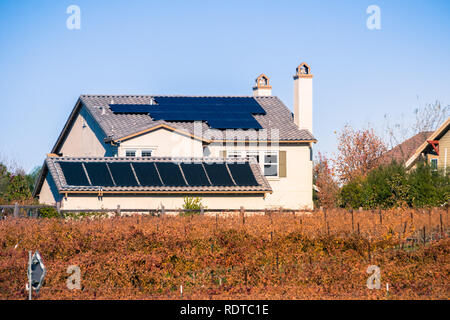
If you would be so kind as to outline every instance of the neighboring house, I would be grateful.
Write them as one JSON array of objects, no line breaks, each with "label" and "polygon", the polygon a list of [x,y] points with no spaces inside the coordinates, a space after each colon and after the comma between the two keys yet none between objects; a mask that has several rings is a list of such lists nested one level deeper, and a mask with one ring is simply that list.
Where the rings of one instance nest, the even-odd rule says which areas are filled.
[{"label": "neighboring house", "polygon": [[90,95],[81,95],[45,163],[34,192],[40,203],[51,204],[59,203],[63,209],[112,209],[117,207],[133,209],[157,208],[162,205],[166,208],[181,208],[185,196],[198,196],[202,198],[203,205],[211,209],[235,209],[241,207],[259,209],[278,207],[293,209],[312,209],[312,144],[317,142],[312,133],[312,76],[308,64],[302,63],[296,70],[294,78],[294,110],[293,114],[277,97],[272,96],[268,77],[263,74],[257,78],[252,96],[239,97],[229,96]]},{"label": "neighboring house", "polygon": [[419,133],[399,144],[382,155],[381,160],[380,158],[380,163],[384,164],[388,164],[395,160],[398,163],[404,164],[414,153],[420,145],[422,145],[433,132],[431,131],[425,131]]},{"label": "neighboring house", "polygon": [[408,169],[414,167],[420,159],[429,162],[432,167],[436,169],[443,169],[444,173],[446,173],[450,164],[449,160],[450,152],[450,134],[449,130],[450,126],[450,116],[438,129],[430,134],[416,149],[406,162],[405,165]]}]

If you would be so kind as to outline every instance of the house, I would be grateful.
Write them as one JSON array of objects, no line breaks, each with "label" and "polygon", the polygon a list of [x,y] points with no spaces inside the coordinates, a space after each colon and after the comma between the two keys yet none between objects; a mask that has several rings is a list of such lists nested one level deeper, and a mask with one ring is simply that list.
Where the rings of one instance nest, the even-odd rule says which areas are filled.
[{"label": "house", "polygon": [[41,204],[58,204],[65,209],[112,209],[118,207],[132,209],[158,208],[162,205],[166,208],[181,208],[185,196],[201,196],[203,205],[211,209],[238,208],[258,209],[283,207],[290,209],[312,209],[312,145],[317,142],[312,133],[312,75],[308,64],[302,63],[297,68],[294,77],[294,104],[292,113],[283,102],[271,93],[272,88],[266,75],[261,74],[256,80],[252,96],[172,96],[150,95],[84,95],[80,96],[54,146],[45,161],[34,192]]},{"label": "house", "polygon": [[413,154],[408,159],[405,163],[406,168],[410,169],[416,165],[418,161],[423,160],[427,161],[434,169],[442,169],[446,174],[447,168],[450,164],[449,160],[450,148],[450,135],[449,131],[450,125],[450,116],[437,130],[433,132],[415,149]]},{"label": "house", "polygon": [[404,164],[414,153],[420,145],[422,145],[433,132],[431,131],[424,131],[416,134],[383,154],[380,159],[380,164],[388,164],[395,160],[398,163]]}]

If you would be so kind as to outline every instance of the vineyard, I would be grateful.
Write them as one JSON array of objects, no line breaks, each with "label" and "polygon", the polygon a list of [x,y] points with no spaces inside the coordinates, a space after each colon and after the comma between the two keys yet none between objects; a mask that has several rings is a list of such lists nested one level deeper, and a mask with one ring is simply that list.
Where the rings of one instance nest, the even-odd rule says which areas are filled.
[{"label": "vineyard", "polygon": [[[47,268],[45,283],[36,299],[449,299],[450,262],[449,215],[447,209],[420,210],[399,209],[384,211],[351,211],[337,209],[310,213],[278,212],[262,215],[254,215],[237,212],[233,215],[210,214],[179,217],[138,215],[127,217],[67,219],[49,218],[44,219],[10,218],[0,221],[0,299],[26,299],[28,250],[39,250]],[[68,276],[67,267],[77,264],[81,271],[81,289],[69,290],[66,285]],[[367,268],[371,265],[379,266],[381,276],[381,288],[369,290],[367,286]]]}]

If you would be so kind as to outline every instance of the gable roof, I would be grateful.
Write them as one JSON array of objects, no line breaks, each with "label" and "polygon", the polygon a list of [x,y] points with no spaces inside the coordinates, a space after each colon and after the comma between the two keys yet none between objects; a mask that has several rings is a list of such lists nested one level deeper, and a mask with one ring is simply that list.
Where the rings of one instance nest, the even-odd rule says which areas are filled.
[{"label": "gable roof", "polygon": [[399,144],[385,153],[380,159],[380,163],[387,164],[395,160],[398,163],[405,163],[413,154],[416,150],[433,132],[431,131],[425,131],[419,133]]},{"label": "gable roof", "polygon": [[[81,95],[51,153],[57,153],[60,146],[70,126],[81,107],[85,107],[88,112],[97,123],[103,132],[107,141],[121,141],[149,131],[159,126],[185,134],[194,138],[199,138],[207,142],[215,141],[222,142],[227,140],[214,138],[214,133],[219,129],[212,129],[202,120],[201,125],[202,137],[195,137],[194,121],[175,121],[153,120],[148,114],[116,114],[111,111],[109,104],[151,104],[154,97],[184,97],[203,98],[212,96],[165,96],[143,95]],[[225,130],[234,141],[241,141],[245,140],[256,141],[303,142],[313,142],[317,141],[308,130],[300,129],[295,125],[291,111],[275,96],[262,97],[240,96],[239,97],[253,97],[267,114],[257,114],[253,116],[263,129],[259,130]],[[224,98],[229,99],[238,98],[238,96],[213,96],[216,98]],[[224,134],[224,138],[228,136]]]},{"label": "gable roof", "polygon": [[449,130],[450,126],[450,116],[436,131],[432,132],[430,136],[421,144],[417,147],[415,151],[407,161],[406,160],[405,166],[408,168],[412,167],[412,165],[416,162],[420,155],[420,154],[424,152],[425,150],[429,145],[428,140],[438,140]]},{"label": "gable roof", "polygon": [[[56,186],[59,193],[112,193],[116,194],[127,193],[183,193],[187,194],[192,193],[251,193],[255,194],[260,193],[271,193],[272,190],[267,180],[262,173],[259,165],[254,158],[249,159],[243,158],[230,159],[216,158],[191,158],[177,157],[173,158],[165,157],[137,158],[123,157],[48,157],[45,162],[44,168],[51,176]],[[138,163],[156,164],[161,163],[194,163],[201,164],[205,167],[213,163],[218,163],[225,166],[228,171],[228,165],[238,161],[248,164],[257,185],[250,185],[236,184],[234,176],[230,173],[234,185],[224,186],[210,184],[204,185],[189,185],[179,186],[165,185],[162,179],[162,184],[148,185],[131,185],[127,186],[113,185],[91,185],[92,176],[87,174],[89,184],[83,185],[73,185],[69,184],[60,163],[68,162],[86,165],[88,163],[127,163],[135,164]],[[46,177],[41,175],[34,195],[39,194],[43,183]],[[136,175],[134,167],[132,171]],[[183,172],[180,166],[180,172]]]}]

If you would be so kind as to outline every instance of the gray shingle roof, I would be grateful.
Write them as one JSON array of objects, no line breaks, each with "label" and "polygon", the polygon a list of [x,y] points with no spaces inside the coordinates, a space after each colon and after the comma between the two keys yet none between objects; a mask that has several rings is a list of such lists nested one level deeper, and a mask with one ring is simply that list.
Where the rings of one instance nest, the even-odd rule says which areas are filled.
[{"label": "gray shingle roof", "polygon": [[[143,114],[115,114],[109,109],[109,104],[149,104],[151,100],[156,96],[146,95],[83,95],[79,97],[81,101],[108,137],[114,140],[119,140],[130,135],[147,130],[159,125],[164,124],[187,133],[194,136],[194,122],[153,121],[150,116]],[[300,130],[294,123],[291,111],[275,96],[268,97],[254,97],[257,101],[266,112],[266,115],[253,115],[263,128],[262,130],[228,130],[226,131],[232,139],[227,139],[224,130],[220,130],[223,134],[223,139],[230,140],[246,140],[299,141],[315,141],[314,136],[307,130]],[[202,134],[202,139],[209,140],[215,136],[214,133],[217,133],[217,129],[211,130],[205,122],[201,122]],[[231,95],[226,98],[233,98]]]},{"label": "gray shingle roof", "polygon": [[[168,194],[173,193],[180,193],[184,192],[189,193],[270,193],[272,190],[267,180],[262,173],[258,164],[254,158],[249,159],[241,158],[232,159],[214,158],[188,158],[178,157],[174,158],[164,157],[139,158],[123,157],[48,157],[45,164],[57,188],[59,193],[84,192],[90,192],[95,193],[100,191],[117,193],[126,192],[131,193],[133,192],[164,193]],[[258,184],[257,186],[161,186],[101,186],[101,190],[98,186],[80,186],[68,185],[60,165],[61,162],[104,162],[108,163],[117,162],[176,162],[174,163],[186,162],[190,163],[195,162],[203,162],[207,167],[208,163],[231,163],[235,161],[248,161],[254,176]]]}]

